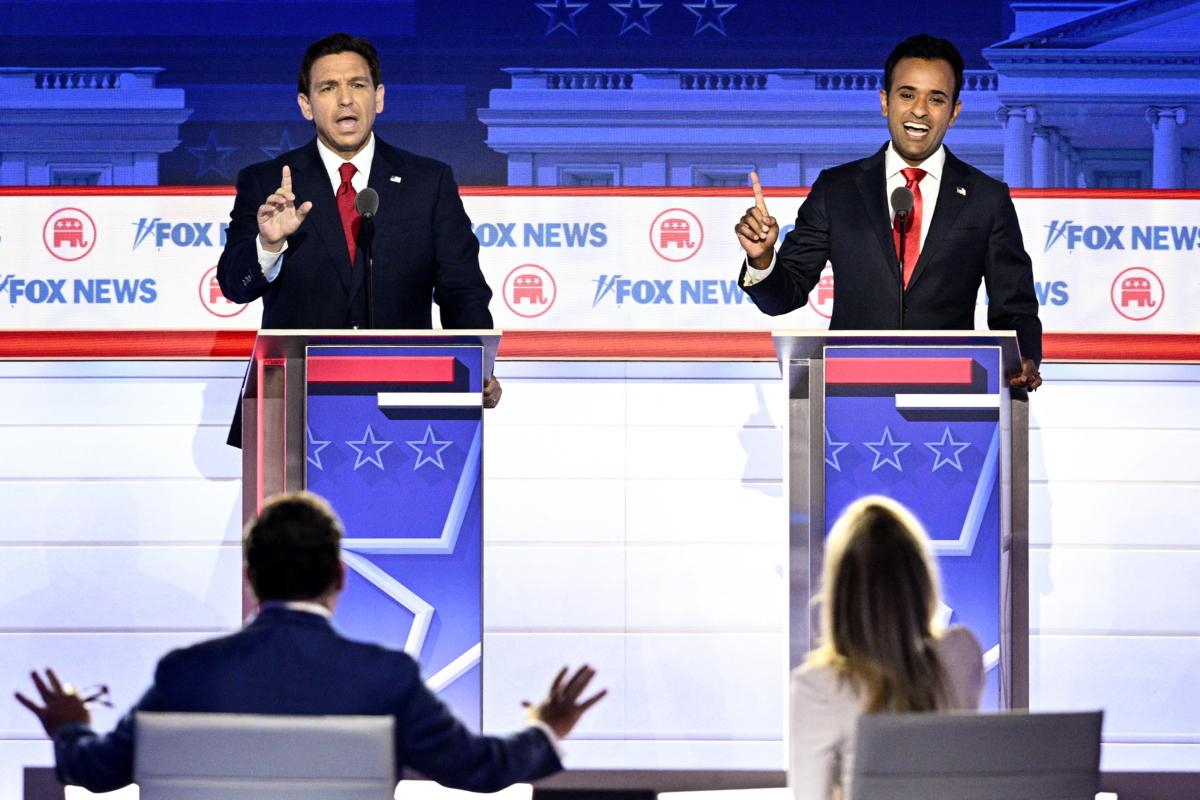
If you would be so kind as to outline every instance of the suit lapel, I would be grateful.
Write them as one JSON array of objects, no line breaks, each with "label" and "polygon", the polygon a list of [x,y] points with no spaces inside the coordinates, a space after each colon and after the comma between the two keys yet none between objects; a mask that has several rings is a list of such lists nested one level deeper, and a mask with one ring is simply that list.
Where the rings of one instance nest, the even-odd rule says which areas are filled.
[{"label": "suit lapel", "polygon": [[937,201],[921,253],[915,266],[906,291],[910,290],[921,277],[929,263],[937,256],[940,245],[953,226],[968,199],[971,186],[966,171],[961,168],[961,162],[947,150],[945,163],[937,197]]},{"label": "suit lapel", "polygon": [[310,200],[314,204],[306,220],[328,253],[343,287],[350,293],[352,272],[340,215],[328,175],[317,151],[316,139],[299,152],[293,167],[293,188],[299,202]]},{"label": "suit lapel", "polygon": [[875,233],[883,253],[884,259],[882,263],[893,281],[899,283],[899,267],[892,236],[892,227],[889,217],[889,206],[886,191],[886,182],[884,150],[880,150],[876,155],[865,160],[862,165],[862,170],[855,176],[855,181],[865,207],[870,227]]}]

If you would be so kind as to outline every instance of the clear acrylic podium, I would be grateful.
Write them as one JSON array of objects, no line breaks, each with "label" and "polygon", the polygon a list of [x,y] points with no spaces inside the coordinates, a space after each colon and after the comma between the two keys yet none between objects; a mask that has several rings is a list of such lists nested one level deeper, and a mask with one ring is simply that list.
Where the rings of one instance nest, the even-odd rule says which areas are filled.
[{"label": "clear acrylic podium", "polygon": [[790,517],[789,664],[795,668],[818,640],[812,598],[821,576],[826,533],[841,509],[856,497],[876,493],[893,497],[913,509],[929,531],[943,576],[943,621],[966,624],[977,634],[985,652],[986,684],[983,708],[1023,708],[1028,706],[1028,413],[1026,391],[1009,389],[1008,377],[1020,371],[1020,353],[1013,332],[851,332],[777,331],[773,337],[789,400],[787,475]]}]

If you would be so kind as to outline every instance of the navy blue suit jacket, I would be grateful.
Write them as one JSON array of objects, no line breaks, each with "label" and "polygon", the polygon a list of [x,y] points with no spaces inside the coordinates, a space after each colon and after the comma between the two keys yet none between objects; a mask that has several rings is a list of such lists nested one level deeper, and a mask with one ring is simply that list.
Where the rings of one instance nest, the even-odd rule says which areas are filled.
[{"label": "navy blue suit jacket", "polygon": [[[364,259],[361,238],[355,265],[351,264],[334,192],[314,137],[307,145],[241,170],[237,182],[237,192],[217,275],[224,296],[233,302],[244,303],[263,298],[263,329],[341,329],[367,327],[367,314]],[[381,197],[374,223],[373,258],[375,327],[381,329],[431,329],[431,303],[437,302],[443,329],[492,329],[493,323],[488,307],[492,293],[483,276],[478,261],[479,246],[448,165],[388,145],[377,137],[368,183]],[[280,274],[270,283],[262,274],[257,254],[257,208],[280,186],[283,165],[290,167],[297,206],[309,200],[314,205],[296,232],[288,238]],[[228,439],[229,445],[241,447],[241,402],[239,398]]]},{"label": "navy blue suit jacket", "polygon": [[132,782],[136,710],[155,711],[312,715],[390,715],[395,718],[397,775],[407,766],[447,786],[481,792],[496,791],[512,783],[537,779],[563,768],[545,733],[533,727],[504,738],[477,735],[467,730],[423,683],[416,662],[405,653],[344,638],[320,615],[271,607],[237,633],[169,653],[158,663],[153,685],[110,734],[100,735],[82,725],[66,725],[54,738],[58,773],[61,780],[99,792],[116,789]]},{"label": "navy blue suit jacket", "polygon": [[[217,275],[225,297],[242,304],[263,297],[263,329],[339,329],[366,326],[366,297],[361,245],[356,265],[351,265],[333,189],[314,139],[304,146],[239,172],[236,198]],[[487,307],[492,294],[478,265],[479,248],[449,166],[391,146],[377,138],[368,184],[381,199],[374,224],[375,327],[383,329],[429,329],[431,325],[431,301],[438,303],[443,328],[491,329],[493,320]],[[279,276],[269,284],[262,275],[256,250],[258,208],[280,184],[283,165],[290,167],[297,206],[309,200],[314,205],[297,231],[290,237]]]},{"label": "navy blue suit jacket", "polygon": [[[989,298],[988,323],[991,329],[1016,331],[1022,356],[1040,363],[1042,355],[1039,305],[1034,286],[1031,261],[1024,248],[1018,220],[1007,186],[961,161],[947,150],[936,207],[921,253],[903,297],[905,330],[973,330],[977,293],[982,280]],[[772,315],[784,314],[803,306],[827,262],[833,263],[835,294],[830,328],[844,330],[896,329],[899,318],[899,263],[893,242],[885,175],[885,147],[872,156],[822,171],[800,208],[794,228],[784,239],[769,277],[745,290],[761,310]]]}]

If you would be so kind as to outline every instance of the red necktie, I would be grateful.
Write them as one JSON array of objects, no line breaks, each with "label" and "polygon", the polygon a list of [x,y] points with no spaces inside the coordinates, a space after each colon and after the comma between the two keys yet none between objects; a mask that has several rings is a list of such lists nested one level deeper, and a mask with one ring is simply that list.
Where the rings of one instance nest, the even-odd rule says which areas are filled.
[{"label": "red necktie", "polygon": [[[919,183],[926,174],[924,170],[909,167],[901,170],[906,186],[914,195],[914,205],[906,221],[903,275],[904,286],[906,289],[920,254],[920,238],[922,219],[922,197]],[[900,218],[897,214],[893,222],[893,238],[898,258],[900,249]]]},{"label": "red necktie", "polygon": [[337,203],[346,240],[351,266],[355,262],[357,246],[356,239],[360,224],[360,217],[355,208],[356,191],[351,184],[351,179],[358,169],[351,163],[347,162],[338,167],[342,180],[336,194]]}]

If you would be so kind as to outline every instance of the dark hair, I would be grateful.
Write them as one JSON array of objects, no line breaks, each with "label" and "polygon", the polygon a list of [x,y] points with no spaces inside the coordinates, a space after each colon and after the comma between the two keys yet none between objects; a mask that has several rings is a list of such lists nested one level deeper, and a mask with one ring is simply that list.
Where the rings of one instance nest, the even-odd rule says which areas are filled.
[{"label": "dark hair", "polygon": [[954,44],[947,40],[921,33],[904,40],[895,47],[885,62],[885,92],[891,93],[893,70],[899,61],[905,58],[915,58],[932,61],[939,60],[947,62],[953,70],[955,82],[952,102],[957,102],[963,85],[964,62],[960,53]]},{"label": "dark hair", "polygon": [[249,581],[259,600],[309,600],[319,597],[337,583],[340,567],[340,542],[343,535],[342,524],[327,502],[318,496],[307,492],[298,492],[277,496],[267,501],[258,517],[247,526],[242,543]]},{"label": "dark hair", "polygon": [[307,48],[301,63],[298,76],[298,89],[301,94],[308,95],[310,88],[310,74],[313,65],[319,58],[344,52],[354,52],[363,57],[368,66],[373,86],[379,86],[381,82],[381,65],[377,50],[365,39],[341,32],[337,32],[314,42]]}]

